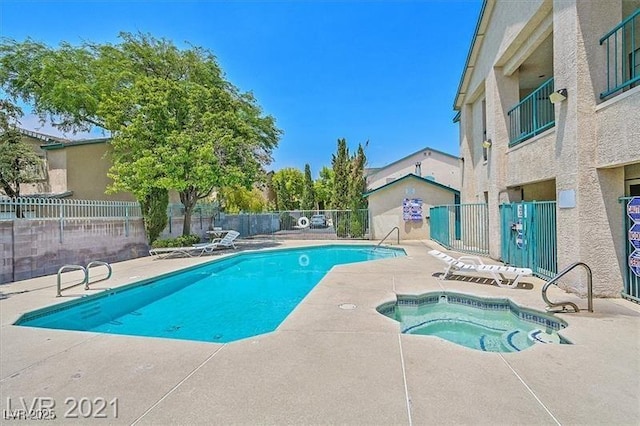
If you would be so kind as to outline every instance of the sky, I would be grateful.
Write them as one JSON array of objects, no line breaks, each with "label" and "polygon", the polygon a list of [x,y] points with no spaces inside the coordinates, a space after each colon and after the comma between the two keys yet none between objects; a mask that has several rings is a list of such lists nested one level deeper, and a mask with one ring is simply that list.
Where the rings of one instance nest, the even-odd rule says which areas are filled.
[{"label": "sky", "polygon": [[[323,166],[329,166],[339,138],[346,138],[351,152],[367,141],[367,167],[381,167],[428,146],[458,156],[458,126],[453,121],[453,103],[483,0],[308,1],[249,1],[59,1],[1,0],[0,5],[0,36],[21,41],[29,37],[54,47],[63,41],[76,44],[86,41],[101,43],[118,43],[118,32],[141,32],[172,40],[178,47],[199,46],[212,50],[230,82],[243,91],[252,91],[266,114],[272,115],[283,134],[268,169],[277,170],[286,167],[303,168],[308,162],[315,178]],[[27,114],[22,120],[23,127],[51,134],[56,132]],[[87,136],[67,134],[71,139]]]}]

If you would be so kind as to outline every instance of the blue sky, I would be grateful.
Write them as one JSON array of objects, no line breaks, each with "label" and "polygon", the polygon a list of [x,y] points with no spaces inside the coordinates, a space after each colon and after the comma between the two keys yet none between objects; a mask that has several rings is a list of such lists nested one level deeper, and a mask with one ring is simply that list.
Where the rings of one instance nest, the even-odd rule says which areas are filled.
[{"label": "blue sky", "polygon": [[[116,42],[119,31],[143,32],[173,40],[179,47],[189,43],[213,50],[230,81],[244,91],[252,91],[265,112],[274,116],[284,133],[270,168],[296,167],[302,169],[308,162],[315,177],[323,165],[329,166],[338,138],[345,137],[351,150],[368,140],[368,166],[379,167],[427,146],[458,155],[458,127],[453,122],[452,105],[482,1],[478,0],[404,1],[141,1],[23,1],[1,0],[0,5],[0,35],[18,40],[28,37],[55,46],[62,41]],[[33,128],[39,126],[33,118],[25,117],[23,126]]]}]

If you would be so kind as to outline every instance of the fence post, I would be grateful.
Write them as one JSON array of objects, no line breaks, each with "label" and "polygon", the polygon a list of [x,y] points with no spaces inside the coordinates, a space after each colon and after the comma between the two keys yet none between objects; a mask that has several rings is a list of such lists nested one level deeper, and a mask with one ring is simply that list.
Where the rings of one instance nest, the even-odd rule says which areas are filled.
[{"label": "fence post", "polygon": [[59,205],[59,227],[60,237],[59,239],[61,244],[63,243],[64,221],[64,204],[61,199],[61,201]]},{"label": "fence post", "polygon": [[128,237],[129,237],[129,204],[125,205],[125,236]]}]

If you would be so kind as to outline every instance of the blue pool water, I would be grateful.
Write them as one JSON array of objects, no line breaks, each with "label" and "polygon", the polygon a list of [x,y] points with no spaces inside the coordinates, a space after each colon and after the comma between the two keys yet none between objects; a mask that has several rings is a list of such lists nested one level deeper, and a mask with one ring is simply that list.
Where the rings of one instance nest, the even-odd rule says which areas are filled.
[{"label": "blue pool water", "polygon": [[385,303],[377,308],[379,312],[399,322],[402,333],[435,336],[472,349],[490,352],[517,352],[529,348],[535,344],[550,343],[569,343],[557,333],[567,326],[566,322],[546,313],[520,307],[507,299],[497,299],[476,297],[452,292],[435,292],[418,296],[408,295],[398,295],[396,302]]},{"label": "blue pool water", "polygon": [[226,259],[211,262],[185,271],[73,301],[25,314],[17,321],[16,325],[36,327],[216,342],[228,342],[273,331],[302,300],[333,266],[406,255],[403,250],[365,246],[327,246],[248,253],[242,253]]}]

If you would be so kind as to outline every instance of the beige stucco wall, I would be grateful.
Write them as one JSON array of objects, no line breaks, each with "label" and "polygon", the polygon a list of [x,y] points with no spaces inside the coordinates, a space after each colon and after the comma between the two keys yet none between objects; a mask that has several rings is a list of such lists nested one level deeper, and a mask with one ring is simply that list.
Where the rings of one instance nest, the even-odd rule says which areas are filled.
[{"label": "beige stucco wall", "polygon": [[[465,202],[483,201],[484,191],[488,191],[489,213],[490,255],[500,259],[500,234],[498,205],[502,202],[518,201],[523,187],[526,199],[556,199],[558,191],[573,191],[576,196],[576,207],[557,209],[558,264],[559,270],[578,260],[588,263],[594,274],[595,295],[617,297],[621,291],[626,263],[624,255],[625,237],[622,230],[622,206],[617,199],[625,193],[625,182],[640,163],[640,88],[634,88],[605,101],[598,96],[606,87],[606,48],[600,45],[599,39],[623,19],[622,1],[551,0],[519,2],[489,2],[492,11],[487,26],[478,34],[483,44],[467,72],[472,74],[469,87],[461,96],[460,148],[464,163],[461,199]],[[526,59],[532,50],[526,36],[544,38],[549,30],[550,21],[553,34],[553,74],[556,88],[567,88],[568,98],[555,106],[555,128],[512,148],[508,146],[508,112],[520,100],[519,74],[516,65]],[[487,106],[487,134],[493,143],[487,163],[482,160],[478,135],[481,124],[477,114],[477,104],[484,96]],[[586,280],[579,274],[573,274],[560,283],[564,288],[582,294],[586,293]],[[629,14],[631,2],[625,2],[624,12]]]},{"label": "beige stucco wall", "polygon": [[[369,208],[371,236],[373,240],[381,239],[396,226],[400,229],[400,240],[413,240],[426,239],[430,238],[429,217],[429,208],[436,205],[449,204],[454,204],[454,193],[447,190],[414,178],[409,178],[373,193],[369,197]],[[423,221],[403,221],[403,202],[404,198],[419,198],[423,200]]]},{"label": "beige stucco wall", "polygon": [[130,193],[122,193],[106,194],[105,190],[112,182],[107,173],[111,165],[111,157],[110,159],[111,146],[106,143],[94,143],[89,144],[70,146],[64,148],[67,158],[67,182],[69,190],[73,191],[73,198],[77,199],[98,200],[110,200],[131,201],[135,200]]},{"label": "beige stucco wall", "polygon": [[436,182],[456,189],[460,188],[461,181],[460,162],[459,158],[443,154],[439,152],[426,148],[396,162],[383,167],[367,177],[367,189],[372,190],[380,187],[388,183],[393,180],[398,179],[410,173],[415,173],[415,163],[421,162],[421,177],[432,176]]}]

